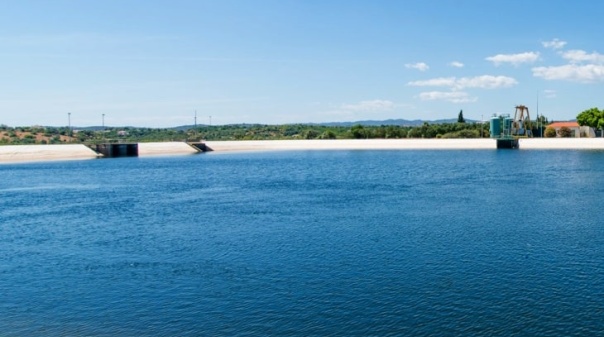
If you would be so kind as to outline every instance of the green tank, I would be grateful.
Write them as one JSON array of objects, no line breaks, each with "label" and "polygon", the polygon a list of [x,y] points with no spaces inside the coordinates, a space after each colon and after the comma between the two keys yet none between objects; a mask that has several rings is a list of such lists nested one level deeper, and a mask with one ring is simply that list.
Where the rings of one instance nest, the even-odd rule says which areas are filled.
[{"label": "green tank", "polygon": [[490,137],[493,138],[497,138],[500,136],[501,132],[501,120],[498,116],[493,116],[490,121]]},{"label": "green tank", "polygon": [[511,132],[513,120],[514,119],[510,117],[506,117],[504,120],[504,127],[503,129],[506,136],[509,136]]}]

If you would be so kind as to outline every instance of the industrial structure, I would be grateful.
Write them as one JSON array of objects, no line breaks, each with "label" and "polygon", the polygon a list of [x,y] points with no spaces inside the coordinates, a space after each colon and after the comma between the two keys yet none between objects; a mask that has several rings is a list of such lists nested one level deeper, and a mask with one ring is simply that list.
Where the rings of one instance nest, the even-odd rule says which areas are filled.
[{"label": "industrial structure", "polygon": [[528,107],[519,104],[515,109],[514,117],[512,118],[509,114],[493,115],[490,121],[490,134],[492,138],[496,139],[498,149],[503,148],[516,149],[519,145],[518,138],[529,138],[533,137],[531,120]]}]

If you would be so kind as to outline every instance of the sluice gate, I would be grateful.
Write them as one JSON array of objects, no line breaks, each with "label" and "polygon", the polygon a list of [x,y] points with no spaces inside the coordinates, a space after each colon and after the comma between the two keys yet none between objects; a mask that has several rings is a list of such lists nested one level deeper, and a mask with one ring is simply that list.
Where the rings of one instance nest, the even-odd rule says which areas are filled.
[{"label": "sluice gate", "polygon": [[138,157],[138,143],[105,143],[103,144],[97,144],[92,146],[93,150],[97,152],[102,154],[105,158],[124,157]]}]

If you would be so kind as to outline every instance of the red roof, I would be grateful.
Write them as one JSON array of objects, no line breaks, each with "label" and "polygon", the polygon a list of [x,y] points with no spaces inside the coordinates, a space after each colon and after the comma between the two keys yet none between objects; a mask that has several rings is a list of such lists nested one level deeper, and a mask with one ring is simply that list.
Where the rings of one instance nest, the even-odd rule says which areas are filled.
[{"label": "red roof", "polygon": [[570,128],[578,128],[579,126],[580,125],[576,122],[556,122],[548,125],[548,127],[557,128],[565,127]]}]

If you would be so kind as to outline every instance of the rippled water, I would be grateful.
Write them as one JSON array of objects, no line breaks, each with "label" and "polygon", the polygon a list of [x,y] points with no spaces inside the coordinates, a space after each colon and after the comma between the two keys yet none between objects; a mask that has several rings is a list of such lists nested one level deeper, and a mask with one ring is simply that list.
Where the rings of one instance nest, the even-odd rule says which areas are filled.
[{"label": "rippled water", "polygon": [[92,336],[243,335],[307,336],[312,335],[364,336],[437,335],[591,335],[604,333],[604,219],[601,214],[604,191],[604,152],[572,151],[330,151],[221,154],[158,158],[132,158],[0,166],[0,336],[88,335]]}]

